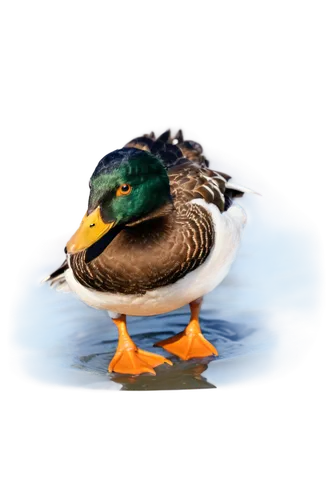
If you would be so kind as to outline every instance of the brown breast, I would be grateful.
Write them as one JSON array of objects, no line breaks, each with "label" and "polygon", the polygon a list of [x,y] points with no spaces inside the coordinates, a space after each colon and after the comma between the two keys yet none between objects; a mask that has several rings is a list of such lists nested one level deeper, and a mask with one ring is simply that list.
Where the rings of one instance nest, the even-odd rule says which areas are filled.
[{"label": "brown breast", "polygon": [[71,259],[71,264],[75,277],[82,285],[95,290],[114,293],[131,294],[143,294],[147,291],[170,284],[175,282],[203,263],[207,257],[214,241],[213,225],[211,217],[205,209],[200,206],[190,203],[182,207],[182,211],[175,209],[168,215],[145,222],[132,227],[126,227],[97,258],[88,263],[85,262],[85,252],[73,255]]}]

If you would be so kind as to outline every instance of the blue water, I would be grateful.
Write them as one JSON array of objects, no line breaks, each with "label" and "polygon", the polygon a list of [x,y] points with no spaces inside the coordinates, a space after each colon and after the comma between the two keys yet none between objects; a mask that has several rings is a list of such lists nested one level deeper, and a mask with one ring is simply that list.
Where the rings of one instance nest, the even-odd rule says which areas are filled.
[{"label": "blue water", "polygon": [[107,367],[117,348],[117,331],[106,312],[89,308],[72,294],[65,295],[50,290],[47,285],[38,287],[39,279],[62,262],[64,245],[69,235],[63,235],[44,246],[40,254],[25,267],[20,276],[19,284],[10,308],[10,324],[8,334],[9,347],[13,355],[12,368],[23,379],[42,387],[87,391],[173,391],[230,389],[263,383],[281,377],[299,365],[311,342],[304,333],[304,326],[318,326],[324,302],[325,278],[323,263],[323,246],[317,228],[300,213],[289,206],[286,200],[258,175],[245,166],[232,162],[217,154],[212,154],[213,167],[231,174],[236,181],[245,183],[264,194],[264,199],[248,195],[239,201],[247,212],[249,220],[237,258],[228,276],[216,289],[206,296],[201,316],[202,333],[218,348],[219,356],[213,359],[181,361],[160,349],[152,347],[155,342],[183,330],[189,319],[189,308],[185,307],[171,313],[154,317],[128,318],[129,332],[139,347],[168,356],[173,362],[174,366],[162,365],[156,369],[157,375],[144,374],[137,377],[107,373]]}]

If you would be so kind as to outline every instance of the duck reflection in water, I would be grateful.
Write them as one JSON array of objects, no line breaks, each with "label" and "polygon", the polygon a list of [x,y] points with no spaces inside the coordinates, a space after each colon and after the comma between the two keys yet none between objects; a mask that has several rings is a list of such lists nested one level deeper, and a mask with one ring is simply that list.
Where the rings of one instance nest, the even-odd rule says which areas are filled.
[{"label": "duck reflection in water", "polygon": [[[173,357],[173,366],[161,366],[156,371],[156,375],[148,374],[142,374],[138,376],[114,373],[109,375],[112,381],[122,386],[121,390],[164,390],[197,389],[216,388],[216,386],[210,383],[202,374],[208,367],[213,358],[192,360],[185,362],[180,362]],[[98,370],[97,365],[101,364],[103,356],[97,354],[88,356],[81,356],[80,361],[84,366],[95,364],[95,370]]]}]

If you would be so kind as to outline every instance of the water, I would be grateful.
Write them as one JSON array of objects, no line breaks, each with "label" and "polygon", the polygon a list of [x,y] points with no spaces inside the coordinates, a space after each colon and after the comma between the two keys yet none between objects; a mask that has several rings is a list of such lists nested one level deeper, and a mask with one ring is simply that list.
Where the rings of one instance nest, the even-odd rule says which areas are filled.
[{"label": "water", "polygon": [[[255,376],[263,376],[273,367],[275,354],[281,340],[281,331],[273,327],[276,320],[296,311],[304,313],[313,305],[315,290],[315,272],[307,239],[303,236],[292,231],[277,230],[262,223],[256,226],[249,224],[245,231],[241,249],[229,275],[219,287],[205,297],[201,318],[202,331],[208,340],[216,346],[220,356],[184,362],[172,356],[162,349],[154,348],[153,344],[183,330],[189,319],[189,307],[168,314],[152,317],[128,318],[128,328],[133,339],[140,348],[162,354],[173,361],[173,366],[165,365],[156,368],[156,377],[149,374],[131,376],[107,373],[107,367],[117,347],[117,330],[106,313],[92,309],[70,294],[59,293],[45,285],[38,285],[38,276],[47,275],[59,262],[45,264],[34,271],[20,309],[17,337],[20,346],[24,348],[24,364],[29,374],[47,383],[65,384],[97,389],[123,390],[208,389]],[[286,336],[290,327],[289,320],[282,328]]]}]

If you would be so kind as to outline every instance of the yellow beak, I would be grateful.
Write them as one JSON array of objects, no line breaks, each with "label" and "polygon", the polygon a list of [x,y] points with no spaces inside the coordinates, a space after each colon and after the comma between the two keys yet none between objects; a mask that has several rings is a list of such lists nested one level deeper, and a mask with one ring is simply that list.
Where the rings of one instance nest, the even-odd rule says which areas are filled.
[{"label": "yellow beak", "polygon": [[110,223],[105,223],[102,219],[100,209],[100,207],[98,207],[89,215],[86,214],[83,218],[79,228],[78,229],[68,242],[66,246],[67,252],[69,254],[74,254],[84,250],[100,239],[105,233],[115,225],[115,220]]}]

